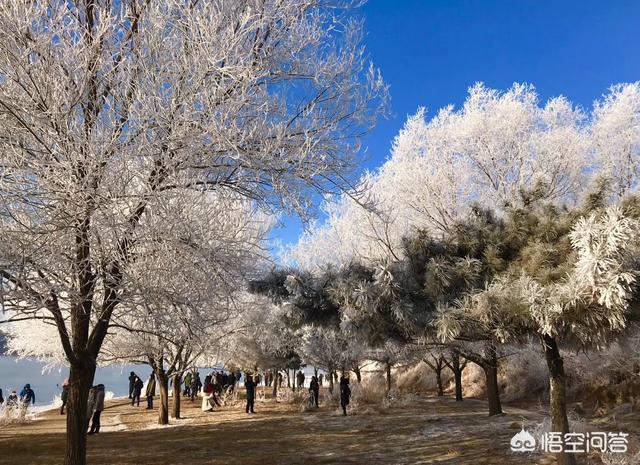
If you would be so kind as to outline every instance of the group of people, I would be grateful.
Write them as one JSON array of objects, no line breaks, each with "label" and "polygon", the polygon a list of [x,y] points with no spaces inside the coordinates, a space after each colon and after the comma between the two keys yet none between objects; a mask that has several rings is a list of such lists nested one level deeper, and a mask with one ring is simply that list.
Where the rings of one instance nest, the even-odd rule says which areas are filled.
[{"label": "group of people", "polygon": [[[247,400],[246,405],[246,413],[255,413],[254,408],[256,389],[260,381],[259,375],[253,375],[247,374],[245,381],[246,396]],[[322,373],[317,376],[313,375],[309,384],[309,402],[311,407],[319,408],[319,398],[320,388],[322,385],[323,375]],[[340,379],[340,405],[344,415],[347,416],[347,408],[350,402],[351,395],[351,391],[349,383],[349,377],[344,373]],[[301,370],[296,375],[296,384],[299,389],[304,386],[305,377]],[[273,374],[269,372],[264,376],[265,386],[270,386],[273,381]],[[280,373],[277,374],[281,377]]]},{"label": "group of people", "polygon": [[[347,416],[347,406],[349,405],[351,396],[351,390],[349,384],[349,377],[345,374],[343,374],[340,380],[340,404],[344,415]],[[322,373],[318,376],[312,376],[309,387],[310,399],[310,405],[319,408],[319,393],[321,385]],[[302,382],[297,385],[301,387]]]},{"label": "group of people", "polygon": [[[89,431],[89,434],[99,433],[100,427],[100,422],[101,414],[104,409],[105,392],[105,388],[104,384],[98,384],[91,387],[88,394],[87,411],[87,419]],[[62,387],[61,398],[62,404],[60,410],[60,415],[64,415],[69,396],[69,383],[68,378],[64,380]]]},{"label": "group of people", "polygon": [[5,408],[20,408],[27,409],[31,405],[35,404],[35,393],[32,388],[30,384],[26,384],[19,394],[13,389],[5,401],[2,389],[0,389],[0,405],[4,405]]},{"label": "group of people", "polygon": [[204,384],[201,380],[199,372],[195,370],[187,372],[184,378],[184,382],[183,395],[191,398],[192,401],[202,391],[207,394],[213,393],[216,397],[219,396],[224,392],[233,392],[237,381],[241,376],[241,372],[233,373],[235,372],[214,371],[205,377]]},{"label": "group of people", "polygon": [[[131,399],[131,406],[138,406],[139,408],[142,391],[144,387],[144,383],[140,377],[135,372],[131,371],[128,379],[129,381],[129,399]],[[156,382],[154,373],[152,372],[149,378],[146,386],[145,395],[147,403],[147,410],[153,409],[153,397],[155,396]]]},{"label": "group of people", "polygon": [[[215,406],[221,407],[219,396],[224,392],[233,392],[237,381],[241,379],[241,373],[215,371],[206,376],[203,383],[197,370],[186,373],[182,394],[192,399],[202,391],[202,411],[213,411]],[[90,389],[88,398],[87,411],[89,434],[99,433],[100,427],[101,414],[104,409],[105,395],[105,384],[97,384]],[[4,404],[5,408],[27,408],[35,403],[35,393],[29,384],[26,384],[19,395],[14,391],[5,399],[0,388],[0,405]],[[246,405],[245,409],[247,414],[254,414],[255,401],[257,388],[262,378],[257,374],[245,373]],[[144,383],[139,376],[131,372],[129,378],[129,397],[131,404],[139,406]],[[347,415],[347,407],[350,401],[351,393],[348,376],[343,374],[340,380],[340,404],[344,415]],[[319,395],[323,374],[312,376],[309,384],[310,404],[319,409]],[[147,409],[153,409],[153,401],[156,385],[155,376],[152,371],[146,386]],[[69,395],[69,381],[65,379],[62,387],[60,415],[64,415]],[[296,376],[296,383],[298,388],[302,388],[305,380],[304,374],[300,370]],[[269,372],[263,377],[265,386],[271,386],[274,381],[273,373]],[[277,382],[282,383],[282,375],[277,372]]]}]

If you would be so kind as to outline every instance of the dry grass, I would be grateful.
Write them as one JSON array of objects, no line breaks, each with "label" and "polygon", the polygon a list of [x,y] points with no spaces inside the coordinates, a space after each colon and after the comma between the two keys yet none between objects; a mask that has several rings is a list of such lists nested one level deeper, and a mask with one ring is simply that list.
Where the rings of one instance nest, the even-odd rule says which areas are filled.
[{"label": "dry grass", "polygon": [[[485,402],[470,399],[458,404],[451,399],[426,396],[391,396],[385,403],[385,408],[374,408],[370,405],[353,409],[350,416],[342,417],[325,391],[320,409],[300,413],[299,403],[307,393],[304,389],[289,402],[275,402],[267,393],[262,402],[256,402],[256,415],[245,415],[242,390],[236,403],[206,414],[200,410],[200,402],[182,401],[184,419],[171,422],[177,425],[166,428],[154,428],[157,413],[131,407],[122,400],[111,401],[103,414],[103,431],[97,436],[89,437],[88,455],[90,464],[148,465],[186,464],[195,465],[240,463],[244,465],[259,464],[435,464],[458,465],[499,465],[552,464],[552,458],[541,456],[524,457],[509,452],[509,439],[519,429],[524,417],[529,422],[540,421],[536,414],[514,409],[509,415],[487,418]],[[64,447],[64,418],[52,411],[46,413],[40,420],[0,429],[0,464],[60,464]]]}]

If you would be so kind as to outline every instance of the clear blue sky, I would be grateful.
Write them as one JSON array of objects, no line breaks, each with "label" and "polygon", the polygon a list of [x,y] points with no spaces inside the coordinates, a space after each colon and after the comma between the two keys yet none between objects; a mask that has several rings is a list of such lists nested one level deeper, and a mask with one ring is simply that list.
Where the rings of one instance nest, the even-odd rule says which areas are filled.
[{"label": "clear blue sky", "polygon": [[[368,158],[362,163],[362,170],[379,167],[388,156],[391,143],[409,114],[414,113],[419,106],[426,106],[431,116],[441,107],[451,103],[457,106],[465,99],[467,88],[479,80],[494,88],[506,89],[515,81],[534,84],[543,100],[553,96],[564,95],[575,103],[588,107],[614,83],[640,81],[640,0],[370,0],[358,13],[365,18],[366,49],[375,66],[380,69],[391,90],[392,117],[380,122],[377,127],[364,141]],[[296,242],[302,229],[299,221],[294,218],[286,218],[284,227],[274,231],[272,237],[285,243]]]}]

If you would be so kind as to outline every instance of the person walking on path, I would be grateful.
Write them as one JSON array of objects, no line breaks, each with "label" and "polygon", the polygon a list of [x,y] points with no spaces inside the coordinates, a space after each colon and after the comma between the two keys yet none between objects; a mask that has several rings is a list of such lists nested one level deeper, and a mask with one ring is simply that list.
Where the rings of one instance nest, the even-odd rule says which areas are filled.
[{"label": "person walking on path", "polygon": [[147,405],[146,409],[148,410],[153,409],[153,398],[155,395],[155,391],[156,383],[154,373],[152,372],[149,378],[146,389],[146,393],[145,393],[147,401]]},{"label": "person walking on path", "polygon": [[192,379],[191,384],[191,401],[193,401],[200,390],[202,386],[202,383],[199,374],[196,370],[195,374]]},{"label": "person walking on path", "polygon": [[183,395],[189,397],[190,397],[191,384],[192,380],[192,374],[191,372],[187,372],[185,376],[184,383],[184,390]]},{"label": "person walking on path", "polygon": [[346,416],[347,414],[346,410],[348,405],[350,401],[351,391],[349,385],[349,379],[344,373],[340,380],[340,403],[343,411],[343,415]]},{"label": "person walking on path", "polygon": [[105,388],[103,384],[99,384],[93,389],[94,393],[93,412],[91,427],[88,434],[94,434],[99,433],[100,427],[100,423],[101,413],[104,409],[105,392]]},{"label": "person walking on path", "polygon": [[312,397],[312,401],[316,408],[319,408],[319,385],[318,380],[316,376],[312,376],[310,384],[309,391],[311,393]]},{"label": "person walking on path", "polygon": [[141,394],[144,383],[143,382],[138,376],[136,376],[136,380],[134,382],[134,387],[132,400],[131,404],[133,407],[135,403],[139,408]]},{"label": "person walking on path", "polygon": [[64,410],[66,405],[67,405],[69,393],[69,383],[68,378],[63,381],[61,396],[62,404],[60,411],[60,415],[64,415]]},{"label": "person walking on path", "polygon": [[323,374],[321,374],[323,373],[319,374],[318,379],[318,381],[320,388],[323,384]]},{"label": "person walking on path", "polygon": [[299,389],[303,387],[305,378],[304,374],[299,370],[296,376],[297,384],[297,386]]},{"label": "person walking on path", "polygon": [[21,401],[24,408],[26,408],[30,405],[35,404],[35,394],[33,390],[30,385],[31,384],[26,384],[20,394],[20,401]]},{"label": "person walking on path", "polygon": [[135,387],[135,382],[138,377],[135,373],[136,372],[131,371],[129,377],[128,376],[129,384],[129,399],[133,399],[133,394]]},{"label": "person walking on path", "polygon": [[256,389],[256,383],[252,375],[247,375],[245,380],[246,398],[246,414],[252,413],[251,414],[255,413],[254,410],[255,395]]}]

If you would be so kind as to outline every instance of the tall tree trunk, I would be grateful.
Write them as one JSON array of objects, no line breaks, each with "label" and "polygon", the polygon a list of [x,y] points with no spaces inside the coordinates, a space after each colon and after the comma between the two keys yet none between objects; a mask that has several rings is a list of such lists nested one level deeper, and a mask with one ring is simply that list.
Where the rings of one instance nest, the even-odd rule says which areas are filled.
[{"label": "tall tree trunk", "polygon": [[172,417],[176,419],[182,418],[181,417],[181,376],[180,372],[173,375],[173,394],[172,413]]},{"label": "tall tree trunk", "polygon": [[157,387],[159,385],[160,399],[160,405],[158,415],[158,424],[163,425],[169,424],[169,412],[168,389],[168,377],[163,367],[156,370]]},{"label": "tall tree trunk", "polygon": [[274,399],[277,399],[278,385],[278,370],[273,369],[272,372],[273,376],[272,381],[273,395]]},{"label": "tall tree trunk", "polygon": [[484,362],[482,366],[485,374],[489,411],[490,416],[502,414],[502,412],[497,373],[498,375],[498,361],[495,347],[493,345],[489,345],[485,350]]},{"label": "tall tree trunk", "polygon": [[[552,429],[554,432],[569,433],[569,424],[567,414],[566,389],[566,378],[563,363],[555,338],[546,335],[542,338],[544,352],[550,378],[550,413],[552,424]],[[560,452],[555,454],[558,465],[575,465],[576,461],[575,456],[569,453]]]},{"label": "tall tree trunk", "polygon": [[334,386],[334,381],[333,370],[330,369],[328,375],[329,373],[329,391],[332,395],[333,394]]},{"label": "tall tree trunk", "polygon": [[442,379],[442,372],[445,366],[451,366],[442,354],[440,354],[436,357],[434,354],[429,354],[433,361],[429,360],[429,356],[423,358],[423,362],[431,368],[434,372],[436,376],[437,396],[444,396],[444,391]]},{"label": "tall tree trunk", "polygon": [[451,355],[452,360],[451,365],[454,376],[455,386],[455,401],[463,401],[462,384],[462,374],[463,368],[460,363],[460,355],[457,351],[453,351]]},{"label": "tall tree trunk", "polygon": [[437,365],[435,372],[436,373],[437,389],[437,396],[444,396],[444,392],[442,378],[442,369],[443,369],[441,365]]},{"label": "tall tree trunk", "polygon": [[96,367],[95,362],[86,359],[82,365],[71,365],[69,379],[69,393],[67,411],[67,427],[65,456],[64,465],[86,465],[86,445],[88,424],[89,420],[87,416],[88,393],[93,381]]},{"label": "tall tree trunk", "polygon": [[356,379],[358,383],[361,383],[361,371],[359,367],[357,366],[356,365],[353,369],[354,374],[356,375]]},{"label": "tall tree trunk", "polygon": [[287,388],[289,388],[291,387],[290,378],[290,370],[288,369],[286,369],[287,384]]},{"label": "tall tree trunk", "polygon": [[386,363],[386,392],[388,395],[391,389],[392,382],[391,375],[391,364],[388,360]]}]

